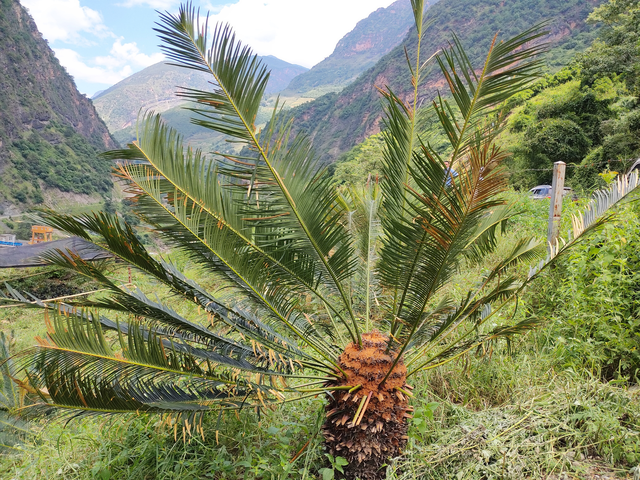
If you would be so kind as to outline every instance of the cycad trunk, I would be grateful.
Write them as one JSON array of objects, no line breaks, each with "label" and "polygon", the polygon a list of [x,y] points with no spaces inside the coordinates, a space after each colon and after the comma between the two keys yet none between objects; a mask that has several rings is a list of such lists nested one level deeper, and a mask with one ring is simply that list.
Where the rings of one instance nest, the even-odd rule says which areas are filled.
[{"label": "cycad trunk", "polygon": [[331,455],[344,457],[349,463],[345,469],[345,479],[376,480],[385,478],[386,470],[383,466],[389,458],[399,456],[407,441],[408,419],[412,408],[408,404],[408,398],[402,391],[407,392],[406,377],[407,370],[401,359],[383,385],[380,384],[391,367],[395,358],[393,352],[386,352],[388,338],[378,332],[362,334],[362,348],[355,344],[349,344],[339,359],[340,366],[347,375],[346,379],[331,386],[353,386],[352,391],[342,390],[334,391],[327,406],[327,418],[323,429],[326,449]]}]

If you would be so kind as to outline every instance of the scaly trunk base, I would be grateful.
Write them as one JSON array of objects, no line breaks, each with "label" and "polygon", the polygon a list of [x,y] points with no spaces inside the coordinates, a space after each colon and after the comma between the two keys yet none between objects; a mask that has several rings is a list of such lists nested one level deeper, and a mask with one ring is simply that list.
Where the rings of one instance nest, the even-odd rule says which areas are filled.
[{"label": "scaly trunk base", "polygon": [[389,459],[400,455],[407,442],[408,419],[412,410],[408,403],[408,398],[402,391],[406,392],[411,388],[406,385],[406,367],[401,359],[384,384],[380,386],[382,380],[391,367],[395,358],[393,352],[385,353],[388,339],[378,331],[362,334],[362,348],[355,344],[349,344],[339,359],[340,366],[347,374],[347,378],[330,386],[361,386],[350,394],[347,390],[334,390],[326,409],[327,418],[323,427],[326,449],[331,455],[344,457],[349,463],[345,468],[344,478],[348,480],[383,480],[386,475],[386,468],[382,467]]}]

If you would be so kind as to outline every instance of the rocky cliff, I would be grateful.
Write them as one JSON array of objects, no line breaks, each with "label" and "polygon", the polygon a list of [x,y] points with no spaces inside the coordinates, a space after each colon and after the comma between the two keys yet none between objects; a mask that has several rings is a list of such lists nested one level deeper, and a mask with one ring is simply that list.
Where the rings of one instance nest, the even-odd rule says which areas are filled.
[{"label": "rocky cliff", "polygon": [[28,13],[16,0],[0,0],[0,210],[9,211],[21,210],[30,205],[41,203],[49,196],[59,192],[89,196],[108,193],[111,189],[110,164],[97,156],[102,150],[117,147],[106,126],[99,117],[91,101],[78,91],[72,78],[60,64]]},{"label": "rocky cliff", "polygon": [[[319,96],[315,93],[331,90],[339,91],[355,79],[363,72],[374,65],[379,60],[403,40],[414,21],[410,0],[397,0],[386,8],[380,8],[358,23],[355,28],[341,39],[336,46],[332,54],[307,72],[294,78],[283,93],[284,96]],[[427,5],[435,4],[439,0],[427,0]]]}]

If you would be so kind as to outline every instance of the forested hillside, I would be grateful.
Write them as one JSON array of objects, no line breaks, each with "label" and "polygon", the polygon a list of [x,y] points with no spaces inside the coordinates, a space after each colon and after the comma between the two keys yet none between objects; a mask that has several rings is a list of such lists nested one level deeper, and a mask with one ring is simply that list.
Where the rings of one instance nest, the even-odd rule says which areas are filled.
[{"label": "forested hillside", "polygon": [[513,107],[508,130],[504,136],[504,141],[514,153],[510,166],[513,184],[517,187],[525,187],[550,181],[554,161],[567,162],[567,180],[572,187],[583,191],[604,186],[608,172],[626,172],[640,154],[640,83],[637,76],[640,71],[640,52],[638,48],[640,9],[637,0],[621,0],[595,9],[589,21],[602,23],[601,37],[585,52],[574,59],[571,66],[540,82],[510,103]]},{"label": "forested hillside", "polygon": [[[423,37],[424,52],[435,52],[449,42],[454,32],[466,48],[472,62],[478,64],[497,32],[502,39],[513,36],[541,22],[549,20],[551,52],[546,57],[548,68],[556,70],[568,62],[574,53],[584,50],[596,36],[596,29],[585,22],[588,15],[602,0],[569,0],[560,2],[552,0],[442,0],[427,11],[426,17],[434,22]],[[312,137],[316,151],[329,163],[370,135],[378,132],[382,111],[378,89],[390,86],[401,98],[407,95],[408,76],[404,48],[405,44],[411,56],[416,50],[416,40],[410,35],[404,44],[396,47],[373,67],[365,72],[354,82],[339,93],[331,93],[293,109],[291,114],[295,119],[296,127],[307,132]],[[432,99],[443,83],[433,70],[419,92],[423,102]]]},{"label": "forested hillside", "polygon": [[[566,182],[580,194],[602,187],[618,172],[626,172],[640,156],[640,87],[638,76],[640,69],[640,52],[637,48],[640,8],[637,0],[624,0],[598,7],[587,20],[593,24],[600,24],[599,36],[588,49],[569,59],[569,65],[554,74],[545,76],[505,105],[509,116],[508,127],[501,135],[501,144],[513,154],[507,162],[511,184],[518,189],[527,190],[538,184],[549,184],[552,179],[553,163],[560,160],[567,164]],[[380,134],[370,137],[341,156],[333,167],[335,184],[360,184],[370,175],[374,177],[380,174],[382,163],[382,139]],[[435,122],[430,109],[422,109],[419,121],[421,138],[437,148],[446,144],[444,132],[433,128]]]},{"label": "forested hillside", "polygon": [[[341,39],[336,46],[332,54],[307,72],[293,79],[282,95],[287,96],[297,96],[318,97],[320,92],[338,91],[354,80],[363,72],[374,65],[381,58],[402,41],[413,24],[413,17],[410,0],[397,0],[386,8],[380,8],[358,23],[355,28]],[[425,3],[430,6],[439,0],[432,0]]]},{"label": "forested hillside", "polygon": [[42,203],[49,195],[59,191],[85,195],[105,194],[111,190],[110,163],[97,157],[98,153],[116,145],[103,122],[99,118],[90,100],[77,91],[73,79],[59,63],[26,10],[15,0],[0,0],[0,176],[0,211],[7,213],[20,211],[30,205]]}]

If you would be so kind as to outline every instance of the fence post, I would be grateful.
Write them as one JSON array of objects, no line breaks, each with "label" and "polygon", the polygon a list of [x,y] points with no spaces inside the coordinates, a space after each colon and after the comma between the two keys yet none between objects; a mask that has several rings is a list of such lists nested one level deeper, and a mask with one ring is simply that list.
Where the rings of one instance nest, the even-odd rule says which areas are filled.
[{"label": "fence post", "polygon": [[550,203],[548,231],[547,240],[548,244],[554,244],[559,234],[560,223],[562,210],[562,203],[563,199],[566,164],[562,160],[554,163],[552,187]]}]

